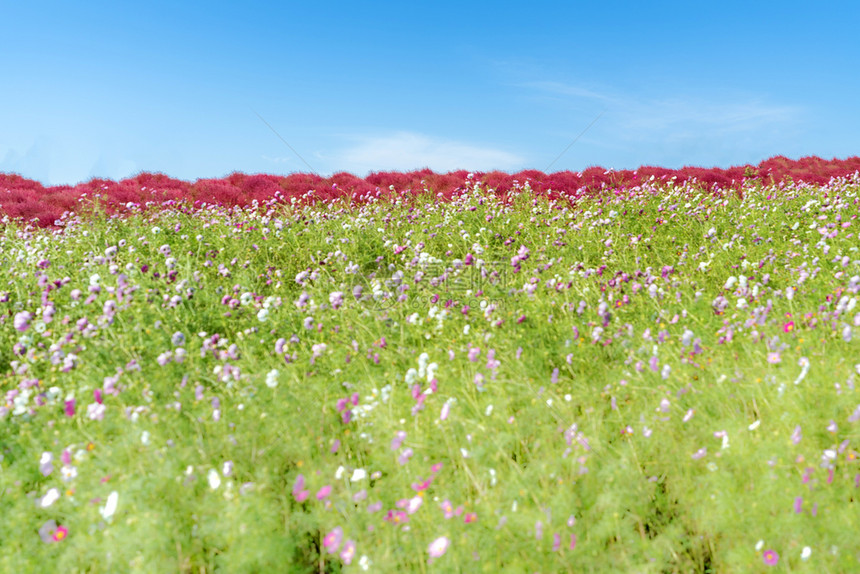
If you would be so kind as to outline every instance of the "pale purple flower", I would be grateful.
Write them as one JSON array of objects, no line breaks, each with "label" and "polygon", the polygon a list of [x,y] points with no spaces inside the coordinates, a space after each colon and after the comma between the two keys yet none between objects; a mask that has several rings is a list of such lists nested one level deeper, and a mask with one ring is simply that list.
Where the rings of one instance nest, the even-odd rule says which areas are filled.
[{"label": "pale purple flower", "polygon": [[408,447],[402,451],[398,458],[398,462],[401,466],[407,464],[409,460],[414,454],[411,448]]},{"label": "pale purple flower", "polygon": [[791,440],[796,446],[800,441],[802,437],[801,427],[799,424],[794,430],[791,436]]},{"label": "pale purple flower", "polygon": [[706,455],[708,450],[704,447],[697,451],[692,455],[691,455],[694,460],[696,460],[700,459]]},{"label": "pale purple flower", "polygon": [[38,532],[41,538],[45,543],[49,544],[55,541],[54,538],[56,532],[58,528],[58,526],[55,520],[52,519],[45,522],[40,528]]},{"label": "pale purple flower", "polygon": [[53,471],[53,465],[52,463],[53,457],[52,453],[48,452],[43,452],[40,459],[40,464],[39,469],[43,476],[49,476]]},{"label": "pale purple flower", "polygon": [[32,314],[26,311],[22,311],[15,315],[13,324],[15,329],[21,332],[24,332],[28,330],[30,326],[29,323],[32,319]]},{"label": "pale purple flower", "polygon": [[373,503],[368,505],[367,509],[368,513],[373,513],[377,512],[382,509],[382,503],[383,502],[379,501],[375,503]]},{"label": "pale purple flower", "polygon": [[398,431],[395,435],[391,442],[390,447],[392,451],[400,448],[407,435],[406,431]]},{"label": "pale purple flower", "polygon": [[[446,401],[441,408],[440,417],[439,417],[442,421],[446,420],[449,414],[450,410],[450,403]],[[860,416],[860,407],[858,407],[858,416]]]}]

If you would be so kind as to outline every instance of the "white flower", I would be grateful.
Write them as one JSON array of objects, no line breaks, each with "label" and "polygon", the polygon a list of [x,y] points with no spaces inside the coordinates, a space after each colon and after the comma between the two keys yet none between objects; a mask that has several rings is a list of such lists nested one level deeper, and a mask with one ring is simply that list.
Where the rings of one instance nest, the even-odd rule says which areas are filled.
[{"label": "white flower", "polygon": [[406,510],[409,515],[414,514],[419,509],[423,502],[423,500],[419,495],[409,499]]},{"label": "white flower", "polygon": [[345,472],[345,469],[342,465],[337,468],[335,475],[335,480],[340,480],[343,476]]},{"label": "white flower", "polygon": [[760,551],[764,544],[764,540],[760,540],[756,543],[755,548],[756,552]]},{"label": "white flower", "polygon": [[812,552],[810,547],[809,546],[805,546],[802,550],[801,557],[802,560],[808,560]]},{"label": "white flower", "polygon": [[143,431],[141,435],[141,440],[142,444],[147,445],[149,444],[150,440],[150,435],[149,431]]},{"label": "white flower", "polygon": [[68,481],[74,479],[78,473],[76,467],[67,465],[64,465],[61,470],[62,477],[64,481]]},{"label": "white flower", "polygon": [[211,469],[208,474],[208,481],[211,489],[215,490],[220,487],[221,481],[220,477],[215,469]]},{"label": "white flower", "polygon": [[267,375],[266,381],[266,385],[270,388],[275,388],[278,383],[277,378],[279,374],[279,370],[273,369]]},{"label": "white flower", "polygon": [[749,425],[748,428],[751,432],[752,431],[758,428],[761,422],[760,420],[756,420],[756,421]]},{"label": "white flower", "polygon": [[405,379],[406,383],[411,385],[415,380],[417,378],[418,374],[417,370],[413,368],[410,368],[407,372],[405,376]]},{"label": "white flower", "polygon": [[113,516],[115,512],[117,507],[118,497],[118,491],[113,491],[108,497],[105,506],[100,508],[99,512],[105,520],[109,520]]},{"label": "white flower", "polygon": [[264,308],[257,313],[257,317],[258,321],[263,322],[267,321],[269,314],[268,310]]},{"label": "white flower", "polygon": [[40,505],[42,508],[46,508],[50,506],[60,498],[59,492],[57,488],[51,488],[40,501]]},{"label": "white flower", "polygon": [[359,564],[360,568],[364,571],[368,570],[371,563],[369,559],[366,555],[362,555],[359,560]]},{"label": "white flower", "polygon": [[350,479],[353,483],[364,479],[368,475],[364,469],[355,469]]}]

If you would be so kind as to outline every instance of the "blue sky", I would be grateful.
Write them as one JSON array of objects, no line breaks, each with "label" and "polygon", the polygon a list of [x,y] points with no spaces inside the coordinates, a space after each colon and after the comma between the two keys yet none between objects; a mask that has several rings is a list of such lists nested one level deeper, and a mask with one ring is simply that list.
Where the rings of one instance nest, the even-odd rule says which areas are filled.
[{"label": "blue sky", "polygon": [[[73,184],[96,177],[119,179],[148,170],[187,180],[223,176],[232,172],[284,174],[313,171],[325,175],[344,170],[363,177],[370,171],[420,169],[490,171],[544,170],[599,114],[604,113],[549,169],[578,171],[594,165],[631,170],[641,165],[723,167],[759,162],[771,156],[843,158],[860,154],[860,42],[857,38],[860,5],[852,2],[810,3],[678,2],[414,2],[70,2],[3,2],[3,33],[0,37],[0,172],[15,172],[48,185]],[[304,160],[298,158],[256,114],[262,116]]]}]

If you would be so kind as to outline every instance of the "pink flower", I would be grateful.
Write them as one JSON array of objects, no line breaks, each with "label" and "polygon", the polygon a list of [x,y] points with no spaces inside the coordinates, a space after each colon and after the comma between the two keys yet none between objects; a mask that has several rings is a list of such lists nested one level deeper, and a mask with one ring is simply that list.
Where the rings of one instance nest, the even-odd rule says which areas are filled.
[{"label": "pink flower", "polygon": [[328,553],[335,553],[340,547],[342,540],[343,532],[341,527],[337,527],[326,535],[323,541],[323,545]]},{"label": "pink flower", "polygon": [[428,547],[428,551],[430,558],[439,558],[445,554],[450,544],[450,540],[446,537],[442,536],[431,542]]},{"label": "pink flower", "polygon": [[477,520],[477,514],[475,513],[466,513],[465,517],[464,518],[464,523],[468,524]]},{"label": "pink flower", "polygon": [[407,513],[403,511],[397,511],[389,510],[384,519],[386,521],[399,524],[408,522],[409,518]]},{"label": "pink flower", "polygon": [[347,540],[344,545],[343,549],[340,555],[341,558],[345,564],[349,565],[354,557],[355,553],[356,543],[352,540]]},{"label": "pink flower", "polygon": [[440,506],[444,512],[444,516],[447,520],[454,516],[454,511],[453,506],[449,500],[444,500],[440,505]]},{"label": "pink flower", "polygon": [[322,500],[327,497],[330,493],[332,489],[331,485],[328,485],[324,486],[317,492],[316,497],[318,500]]},{"label": "pink flower", "polygon": [[771,566],[776,565],[779,560],[779,555],[773,550],[766,550],[763,555],[763,560],[766,565]]}]

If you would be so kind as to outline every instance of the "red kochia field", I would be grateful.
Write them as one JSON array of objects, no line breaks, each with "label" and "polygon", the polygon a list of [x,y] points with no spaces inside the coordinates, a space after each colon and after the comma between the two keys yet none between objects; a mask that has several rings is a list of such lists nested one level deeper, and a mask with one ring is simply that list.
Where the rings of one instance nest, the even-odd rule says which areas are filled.
[{"label": "red kochia field", "polygon": [[[388,196],[394,190],[402,194],[418,194],[428,190],[447,200],[463,188],[468,172],[464,170],[440,174],[424,169],[410,172],[375,172],[363,178],[343,172],[325,178],[314,174],[298,173],[286,176],[234,173],[220,179],[200,179],[192,183],[172,178],[162,174],[144,173],[119,181],[95,179],[73,186],[45,187],[38,182],[13,174],[0,173],[0,216],[31,222],[38,217],[38,227],[55,227],[65,211],[80,210],[82,201],[98,196],[108,213],[120,210],[130,203],[146,206],[172,200],[233,206],[274,199],[288,203],[293,199],[323,201],[346,198],[355,203],[362,203],[371,197]],[[814,156],[793,160],[779,155],[757,164],[722,168],[685,167],[675,170],[650,166],[618,171],[597,167],[590,167],[581,172],[565,171],[547,174],[534,170],[527,170],[512,174],[496,171],[474,173],[474,177],[503,197],[512,189],[528,184],[534,192],[555,197],[579,197],[607,190],[625,191],[647,182],[667,183],[673,179],[677,186],[690,182],[711,190],[739,192],[745,181],[758,180],[764,185],[777,185],[791,181],[819,185],[860,170],[860,157],[826,160]]]}]

